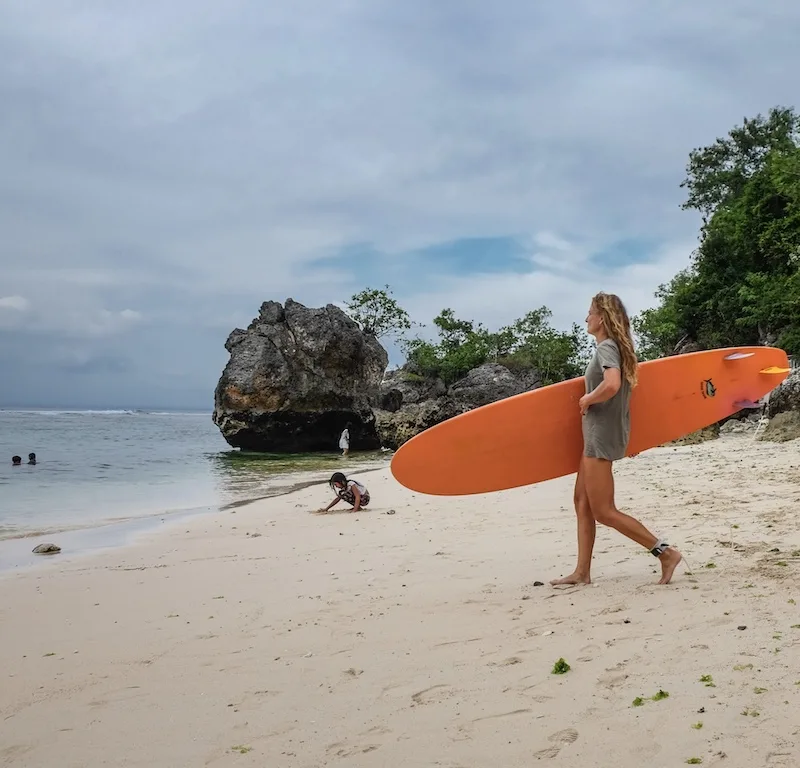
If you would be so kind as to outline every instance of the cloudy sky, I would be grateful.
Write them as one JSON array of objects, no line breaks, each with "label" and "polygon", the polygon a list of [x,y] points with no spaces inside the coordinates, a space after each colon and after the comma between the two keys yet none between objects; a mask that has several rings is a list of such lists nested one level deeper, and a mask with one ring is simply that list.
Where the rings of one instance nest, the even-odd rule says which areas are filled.
[{"label": "cloudy sky", "polygon": [[620,0],[535,3],[528,0],[227,0],[70,0],[3,0],[0,21],[0,406],[211,407],[214,386],[227,357],[223,343],[232,328],[248,324],[262,300],[293,298],[313,306],[343,300],[366,285],[389,283],[416,321],[427,322],[446,305],[460,315],[497,327],[542,304],[550,304],[559,327],[584,319],[588,298],[599,289],[620,292],[632,313],[653,303],[653,290],[687,263],[697,237],[698,218],[679,209],[687,153],[775,105],[793,105],[800,62],[800,7],[782,0],[708,0],[704,3]]}]

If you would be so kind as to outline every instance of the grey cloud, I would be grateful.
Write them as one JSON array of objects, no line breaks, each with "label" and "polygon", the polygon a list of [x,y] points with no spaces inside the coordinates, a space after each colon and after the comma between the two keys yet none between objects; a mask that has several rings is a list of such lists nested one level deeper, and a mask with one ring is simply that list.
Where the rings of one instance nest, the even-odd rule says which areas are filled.
[{"label": "grey cloud", "polygon": [[[471,0],[380,0],[177,2],[79,0],[62,6],[35,0],[5,0],[0,25],[0,233],[0,296],[23,296],[31,303],[23,323],[0,322],[0,334],[10,335],[17,376],[0,384],[0,401],[23,398],[33,362],[16,347],[38,344],[37,382],[66,339],[100,361],[109,342],[117,339],[126,375],[106,368],[52,387],[53,398],[86,397],[113,389],[120,397],[173,398],[181,387],[205,407],[225,355],[222,344],[230,327],[248,323],[262,299],[292,297],[311,303],[340,300],[358,288],[352,275],[305,265],[355,242],[367,242],[389,255],[455,238],[553,233],[590,252],[625,237],[681,244],[693,238],[698,219],[680,211],[682,171],[690,149],[723,134],[741,118],[794,98],[800,9],[782,2],[637,3],[632,0],[546,4],[512,0],[497,5]],[[175,376],[162,377],[157,366],[175,364]],[[142,314],[137,322],[123,322],[125,309]]]},{"label": "grey cloud", "polygon": [[130,364],[128,360],[124,358],[112,356],[101,355],[70,361],[66,361],[57,366],[57,370],[68,373],[87,374],[109,373],[113,374],[126,373],[130,368]]}]

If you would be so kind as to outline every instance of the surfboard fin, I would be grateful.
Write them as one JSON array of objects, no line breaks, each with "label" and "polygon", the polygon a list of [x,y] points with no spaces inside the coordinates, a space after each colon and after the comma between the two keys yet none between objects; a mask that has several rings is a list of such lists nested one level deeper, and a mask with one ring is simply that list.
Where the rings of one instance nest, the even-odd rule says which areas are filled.
[{"label": "surfboard fin", "polygon": [[790,372],[792,368],[783,368],[775,366],[772,366],[761,370],[760,373],[765,374],[778,374]]},{"label": "surfboard fin", "polygon": [[726,360],[737,360],[751,357],[756,353],[752,352],[747,353],[743,352],[735,352],[725,356],[723,359]]}]

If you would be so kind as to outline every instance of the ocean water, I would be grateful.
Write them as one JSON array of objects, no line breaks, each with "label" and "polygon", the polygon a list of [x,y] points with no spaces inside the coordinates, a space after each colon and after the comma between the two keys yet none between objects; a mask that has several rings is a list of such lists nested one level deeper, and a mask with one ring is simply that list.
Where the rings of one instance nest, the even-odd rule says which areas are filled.
[{"label": "ocean water", "polygon": [[[0,540],[36,534],[92,528],[110,523],[219,508],[252,499],[279,494],[305,484],[324,482],[334,470],[351,472],[388,463],[388,456],[377,453],[353,454],[344,461],[338,453],[305,455],[250,454],[231,449],[221,436],[209,413],[118,411],[0,410]],[[320,507],[329,502],[330,490],[320,485]],[[12,455],[21,455],[24,465],[12,467]],[[29,452],[37,453],[37,465],[26,464]]]}]

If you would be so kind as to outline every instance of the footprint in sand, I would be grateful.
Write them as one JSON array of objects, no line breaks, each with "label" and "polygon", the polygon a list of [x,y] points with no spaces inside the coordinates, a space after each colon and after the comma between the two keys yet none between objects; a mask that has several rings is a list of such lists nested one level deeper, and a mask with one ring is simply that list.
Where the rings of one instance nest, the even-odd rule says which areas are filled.
[{"label": "footprint in sand", "polygon": [[518,717],[521,715],[527,715],[531,713],[531,709],[525,708],[489,715],[476,718],[468,723],[463,723],[457,726],[457,736],[450,737],[455,740],[460,741],[467,741],[473,738],[475,727],[479,727],[486,722],[491,729],[495,728],[494,723],[498,720]]},{"label": "footprint in sand", "polygon": [[473,725],[474,724],[491,720],[503,719],[516,716],[523,714],[528,714],[532,711],[527,708],[522,708],[511,711],[480,717],[472,720]]},{"label": "footprint in sand", "polygon": [[378,750],[380,745],[373,744],[353,746],[349,746],[343,743],[336,743],[329,746],[326,750],[329,755],[340,758],[351,757],[360,754],[364,754]]},{"label": "footprint in sand", "polygon": [[420,691],[412,695],[412,701],[414,705],[421,705],[439,702],[452,696],[452,689],[449,685],[443,684],[439,684]]},{"label": "footprint in sand", "polygon": [[555,745],[538,751],[533,755],[538,759],[551,759],[557,757],[563,747],[573,743],[577,740],[579,734],[577,730],[573,728],[568,728],[550,735],[547,740],[555,743]]},{"label": "footprint in sand", "polygon": [[359,734],[358,738],[374,743],[351,744],[347,741],[337,742],[330,745],[326,748],[327,754],[333,757],[342,758],[352,757],[361,754],[367,754],[380,749],[381,743],[375,743],[380,737],[389,735],[393,732],[388,727],[381,725],[377,725]]},{"label": "footprint in sand", "polygon": [[349,668],[343,672],[346,677],[355,678],[363,674],[363,670],[358,669],[354,668]]},{"label": "footprint in sand", "polygon": [[602,649],[597,645],[590,644],[580,649],[581,656],[577,658],[579,662],[587,663],[595,660]]},{"label": "footprint in sand", "polygon": [[31,745],[22,744],[20,745],[13,745],[0,749],[0,757],[6,757],[12,759],[23,756],[26,753],[31,751],[34,747]]},{"label": "footprint in sand", "polygon": [[611,672],[600,676],[598,679],[598,684],[603,687],[612,689],[621,685],[628,679],[629,675],[625,673],[615,673]]},{"label": "footprint in sand", "polygon": [[577,730],[573,728],[568,728],[552,734],[548,737],[548,741],[554,742],[563,745],[575,743],[579,735]]},{"label": "footprint in sand", "polygon": [[[607,688],[612,689],[622,684],[628,679],[629,675],[625,670],[628,664],[627,660],[618,663],[612,667],[606,668],[603,674],[598,677],[598,685]],[[638,655],[635,660],[638,660]]]}]

